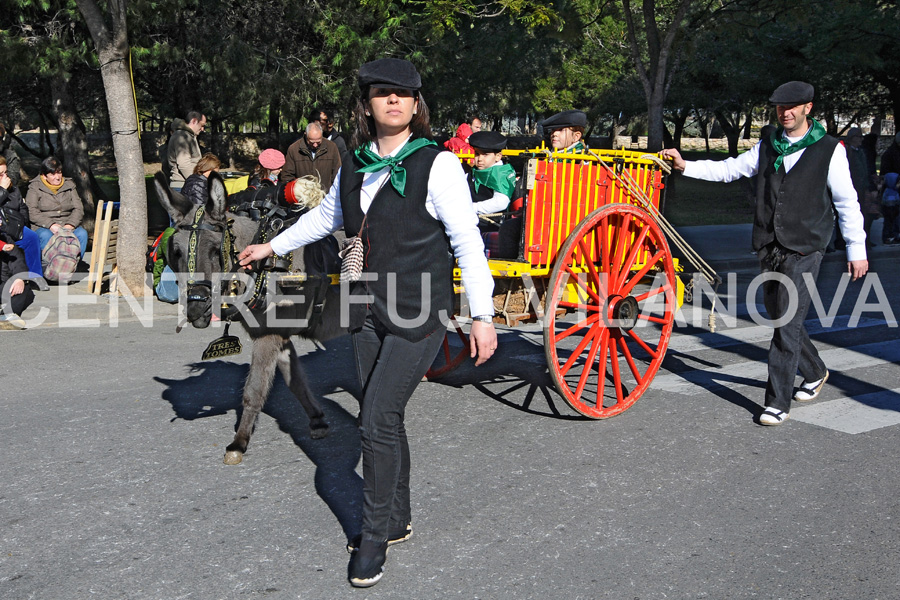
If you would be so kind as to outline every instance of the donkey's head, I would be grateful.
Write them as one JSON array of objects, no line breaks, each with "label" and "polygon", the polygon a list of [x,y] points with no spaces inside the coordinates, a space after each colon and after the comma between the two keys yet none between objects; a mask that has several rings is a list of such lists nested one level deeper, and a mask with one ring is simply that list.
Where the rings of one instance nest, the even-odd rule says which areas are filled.
[{"label": "donkey's head", "polygon": [[162,205],[172,219],[176,231],[169,239],[168,257],[169,265],[176,273],[180,273],[186,282],[187,306],[187,317],[194,327],[204,328],[209,325],[212,314],[211,308],[213,276],[224,271],[226,261],[223,252],[223,239],[227,228],[226,205],[227,194],[221,177],[213,171],[208,180],[209,197],[205,205],[194,205],[182,194],[169,188],[159,172],[155,178],[156,191]]}]

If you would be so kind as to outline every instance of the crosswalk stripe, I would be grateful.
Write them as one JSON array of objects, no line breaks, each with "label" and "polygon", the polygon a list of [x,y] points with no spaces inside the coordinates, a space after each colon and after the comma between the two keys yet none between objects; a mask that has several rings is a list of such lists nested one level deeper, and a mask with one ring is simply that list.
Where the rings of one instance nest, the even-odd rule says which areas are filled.
[{"label": "crosswalk stripe", "polygon": [[[768,343],[772,336],[773,328],[762,325],[725,329],[720,328],[714,333],[708,332],[692,335],[678,333],[677,328],[673,333],[668,348],[681,352],[685,352],[726,347],[741,344],[753,344],[763,342]],[[848,325],[850,317],[845,315],[836,317],[831,327],[824,327],[818,319],[807,320],[805,324],[808,332],[812,336],[822,333],[843,331],[851,329]],[[856,327],[861,328],[879,326],[887,326],[887,322],[883,319],[861,317]]]},{"label": "crosswalk stripe", "polygon": [[849,398],[843,398],[792,408],[791,419],[851,434],[858,434],[889,426],[900,424],[900,387],[890,390],[882,390]]},{"label": "crosswalk stripe", "polygon": [[[650,384],[653,390],[687,394],[693,393],[697,384],[703,384],[707,389],[726,386],[732,389],[739,387],[765,382],[767,378],[767,365],[765,361],[752,361],[736,363],[721,367],[706,368],[657,376]],[[845,348],[837,348],[820,351],[819,355],[826,365],[834,365],[833,371],[837,372],[838,364],[842,373],[855,368],[876,366],[900,362],[900,344],[887,344],[879,342]]]}]

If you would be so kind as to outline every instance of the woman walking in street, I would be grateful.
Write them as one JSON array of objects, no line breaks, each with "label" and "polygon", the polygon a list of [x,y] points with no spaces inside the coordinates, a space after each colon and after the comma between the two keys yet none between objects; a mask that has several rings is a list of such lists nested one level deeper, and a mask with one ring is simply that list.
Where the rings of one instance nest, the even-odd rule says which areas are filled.
[{"label": "woman walking in street", "polygon": [[349,321],[361,394],[360,430],[363,462],[364,496],[362,534],[348,545],[353,552],[348,573],[352,586],[373,586],[382,577],[388,544],[403,542],[412,534],[409,491],[410,456],[404,421],[406,405],[439,350],[453,306],[453,255],[458,261],[473,316],[469,349],[478,366],[491,357],[498,343],[493,324],[492,281],[465,176],[458,159],[451,152],[441,152],[432,140],[428,110],[420,91],[422,81],[413,64],[401,59],[382,59],[361,65],[358,76],[360,96],[355,112],[357,128],[339,174],[322,204],[302,217],[294,226],[265,244],[249,246],[239,255],[242,266],[275,254],[283,255],[344,227],[348,236],[358,236],[363,245],[364,266],[361,278],[351,285],[349,304],[341,307],[343,323]]}]

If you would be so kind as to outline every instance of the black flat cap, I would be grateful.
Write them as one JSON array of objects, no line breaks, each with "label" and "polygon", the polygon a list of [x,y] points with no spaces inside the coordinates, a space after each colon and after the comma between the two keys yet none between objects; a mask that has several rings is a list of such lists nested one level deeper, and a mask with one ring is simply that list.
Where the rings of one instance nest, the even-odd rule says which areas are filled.
[{"label": "black flat cap", "polygon": [[541,124],[544,129],[550,131],[567,127],[587,127],[587,117],[584,112],[576,110],[568,110],[556,114],[542,121]]},{"label": "black flat cap", "polygon": [[391,58],[383,58],[363,64],[360,68],[358,74],[358,83],[361,88],[373,85],[381,87],[394,87],[413,90],[419,90],[421,86],[421,77],[412,63],[406,60]]},{"label": "black flat cap", "polygon": [[468,140],[469,145],[482,151],[487,152],[499,152],[506,147],[507,142],[507,138],[499,132],[493,131],[480,131],[471,134]]},{"label": "black flat cap", "polygon": [[782,85],[777,88],[769,99],[769,103],[773,105],[792,106],[812,102],[814,97],[814,87],[810,84],[799,81],[792,81]]}]

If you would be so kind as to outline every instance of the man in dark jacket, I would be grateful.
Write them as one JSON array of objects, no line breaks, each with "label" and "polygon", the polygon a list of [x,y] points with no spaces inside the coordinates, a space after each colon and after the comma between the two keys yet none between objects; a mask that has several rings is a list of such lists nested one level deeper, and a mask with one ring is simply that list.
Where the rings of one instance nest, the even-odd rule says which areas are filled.
[{"label": "man in dark jacket", "polygon": [[[772,137],[763,139],[746,153],[721,161],[685,161],[677,150],[665,149],[659,155],[673,160],[673,167],[690,177],[712,181],[729,182],[744,176],[757,178],[757,204],[752,236],[753,249],[757,251],[766,280],[763,284],[763,298],[769,318],[776,323],[769,351],[765,409],[758,418],[761,425],[778,425],[788,420],[791,401],[806,402],[818,398],[829,374],[804,326],[812,291],[806,281],[809,276],[814,283],[833,228],[833,207],[837,210],[841,229],[846,243],[847,269],[853,281],[864,276],[868,269],[863,221],[844,146],[826,134],[823,126],[810,116],[815,88],[807,83],[796,81],[779,86],[770,98],[781,126]],[[798,368],[805,381],[794,394],[794,382]]]},{"label": "man in dark jacket", "polygon": [[318,176],[323,189],[327,192],[331,186],[341,166],[341,155],[335,143],[325,139],[321,125],[317,122],[311,122],[307,127],[304,137],[296,141],[288,148],[285,164],[280,176],[280,181],[286,183],[308,175]]},{"label": "man in dark jacket", "polygon": [[311,113],[309,123],[318,122],[322,128],[324,138],[335,143],[341,156],[347,152],[347,146],[342,136],[334,127],[334,116],[333,111],[326,109],[316,109]]}]

